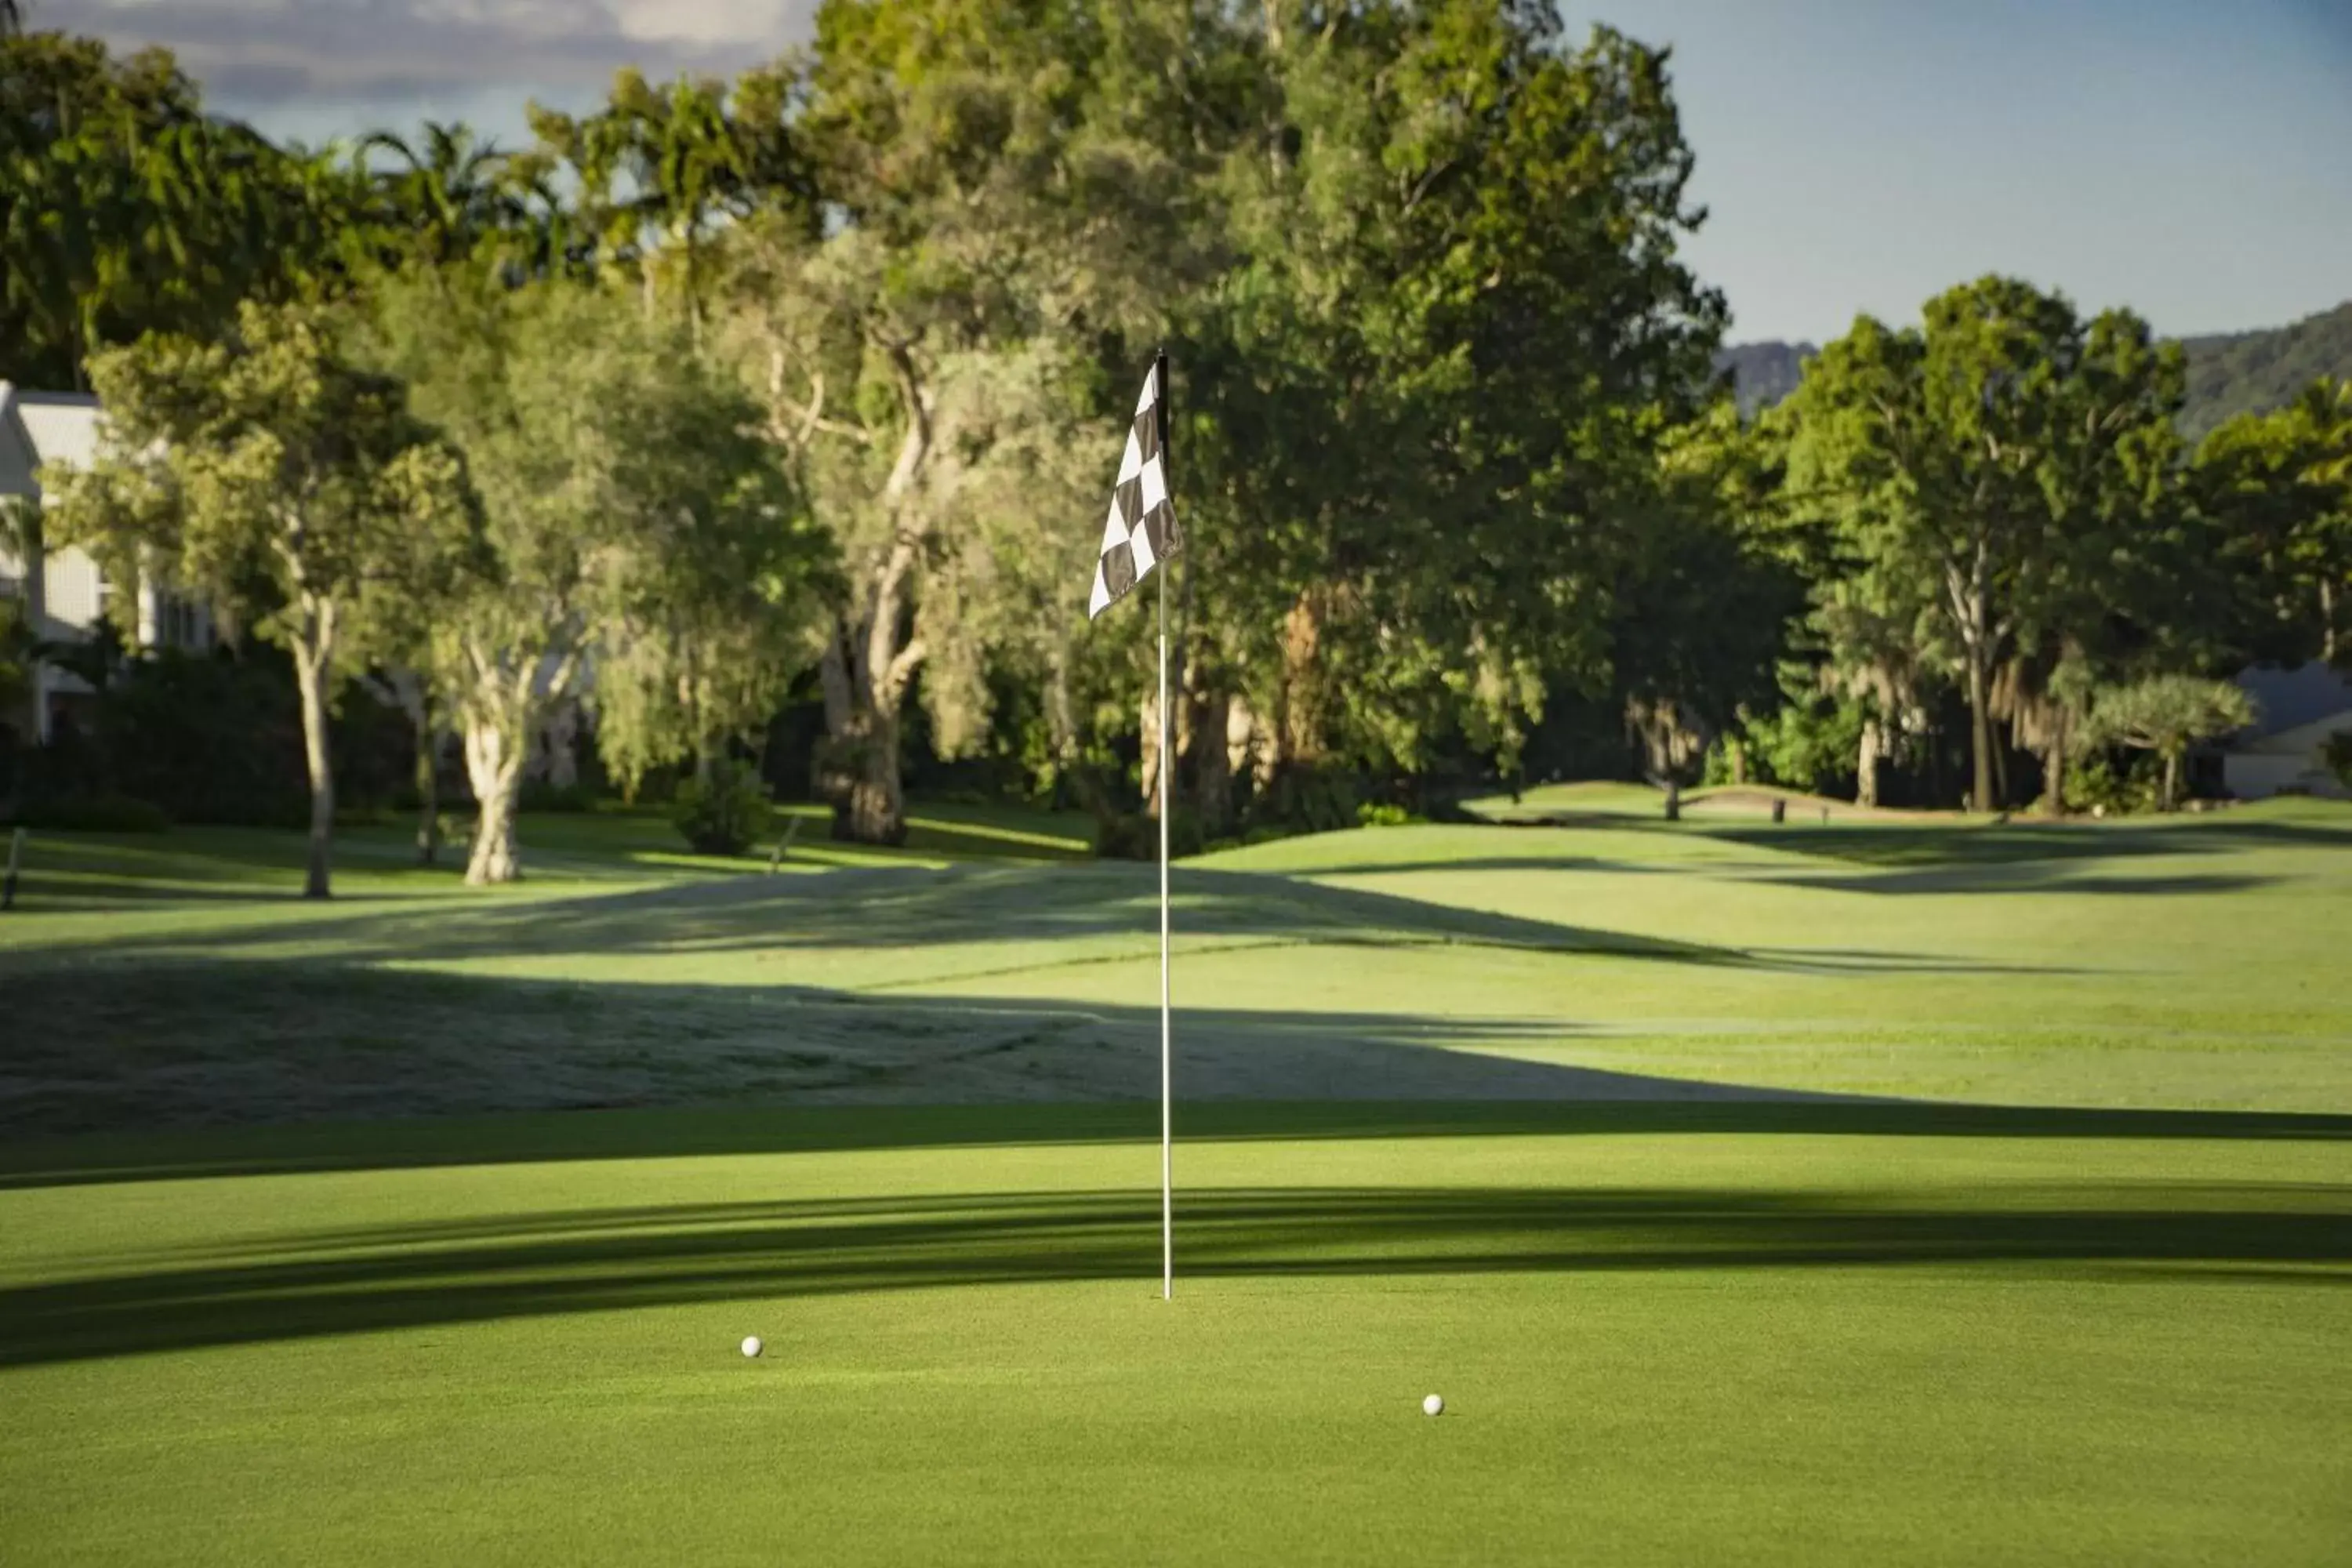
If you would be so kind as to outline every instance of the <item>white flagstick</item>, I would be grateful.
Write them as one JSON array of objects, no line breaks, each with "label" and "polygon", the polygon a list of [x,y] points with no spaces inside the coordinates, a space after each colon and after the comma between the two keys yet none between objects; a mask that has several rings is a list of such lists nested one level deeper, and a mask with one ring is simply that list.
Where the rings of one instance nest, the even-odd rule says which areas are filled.
[{"label": "white flagstick", "polygon": [[1160,743],[1158,767],[1160,866],[1162,1138],[1163,1224],[1163,1300],[1172,1300],[1172,1110],[1169,868],[1171,757],[1167,634],[1167,586],[1171,568],[1162,564],[1158,593]]},{"label": "white flagstick", "polygon": [[[1168,686],[1167,601],[1171,563],[1160,563],[1158,598],[1158,672],[1160,737],[1158,771],[1160,858],[1162,1137],[1163,1300],[1172,1300],[1172,1102],[1169,861],[1171,755],[1170,696]],[[1167,362],[1164,352],[1154,356],[1154,417],[1160,436],[1160,458],[1164,479],[1170,470],[1166,437],[1169,429]]]}]

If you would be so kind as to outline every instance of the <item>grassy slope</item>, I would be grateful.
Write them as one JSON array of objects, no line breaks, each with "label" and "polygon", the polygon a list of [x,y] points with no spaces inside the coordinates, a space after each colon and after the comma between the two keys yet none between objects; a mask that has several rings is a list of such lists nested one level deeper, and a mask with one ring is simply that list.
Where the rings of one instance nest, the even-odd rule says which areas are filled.
[{"label": "grassy slope", "polygon": [[[2276,1110],[2352,1110],[2342,932],[2352,886],[2352,817],[2284,805],[2220,819],[2088,829],[1717,826],[1396,829],[1266,845],[1180,868],[1185,1046],[1290,1050],[1317,1032],[1473,1063],[1487,1051],[1690,1074],[2042,1102],[2271,1106],[2238,1115],[1818,1105],[1184,1105],[1181,1301],[1157,1303],[1151,1117],[1124,1107],[624,1112],[0,1143],[0,1560],[38,1562],[923,1561],[1172,1561],[2335,1562],[2352,1537],[2352,1394],[2337,1373],[2352,1316],[2352,1121]],[[730,1084],[795,1099],[794,1051],[832,1075],[898,1051],[889,1095],[936,1099],[976,1033],[1055,1028],[1041,1062],[1105,1045],[1149,1060],[1149,871],[970,855],[1047,848],[972,833],[824,876],[720,877],[674,860],[643,823],[533,823],[573,864],[520,890],[482,897],[386,864],[328,911],[285,901],[292,847],[190,834],[139,844],[43,842],[27,907],[0,926],[0,1005],[121,1070],[45,1105],[153,1118],[235,1071],[381,1094],[375,1063],[428,1063],[456,1108],[481,1102],[466,1065],[499,1049],[580,1092],[708,1100]],[[0,1106],[26,1076],[23,1034],[0,1044]]]},{"label": "grassy slope", "polygon": [[[1188,861],[1175,875],[1187,1094],[1381,1094],[1365,1064],[1415,1096],[1496,1094],[1494,1061],[1765,1087],[2015,1102],[2352,1110],[2352,990],[2339,952],[2352,904],[2352,812],[2325,804],[2288,804],[2170,823],[2056,827],[1625,822],[1572,828],[1412,827],[1285,841]],[[1139,1097],[1150,1093],[1156,974],[1150,868],[963,853],[1041,846],[965,831],[958,854],[796,849],[782,876],[718,875],[637,842],[659,825],[559,818],[530,826],[579,868],[496,894],[467,894],[449,873],[346,872],[348,897],[323,910],[283,897],[296,847],[267,871],[245,837],[184,833],[143,843],[40,841],[26,908],[0,923],[0,977],[32,1026],[0,1066],[0,1127],[52,1128],[212,1118],[686,1101],[753,1094],[809,1100]]]}]

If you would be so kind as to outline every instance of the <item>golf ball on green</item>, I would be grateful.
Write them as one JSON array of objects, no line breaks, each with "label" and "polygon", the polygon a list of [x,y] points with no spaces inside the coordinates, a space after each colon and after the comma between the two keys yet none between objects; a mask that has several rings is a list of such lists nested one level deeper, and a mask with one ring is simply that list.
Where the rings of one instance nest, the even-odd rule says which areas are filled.
[{"label": "golf ball on green", "polygon": [[755,1358],[761,1355],[763,1347],[761,1340],[756,1335],[744,1337],[740,1347],[742,1354],[748,1358]]},{"label": "golf ball on green", "polygon": [[1425,1415],[1432,1416],[1439,1415],[1444,1408],[1444,1399],[1438,1394],[1433,1393],[1427,1395],[1422,1403],[1422,1407]]}]

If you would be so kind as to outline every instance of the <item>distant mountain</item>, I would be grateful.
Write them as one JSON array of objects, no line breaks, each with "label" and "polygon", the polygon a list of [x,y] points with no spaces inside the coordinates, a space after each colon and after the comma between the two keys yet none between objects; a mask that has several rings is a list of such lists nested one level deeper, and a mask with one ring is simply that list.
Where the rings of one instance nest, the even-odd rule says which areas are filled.
[{"label": "distant mountain", "polygon": [[2263,413],[2287,403],[2318,376],[2352,377],[2352,300],[2285,327],[2258,331],[2194,337],[2181,340],[2189,363],[2188,403],[2179,421],[2184,434],[2193,442],[2224,421],[2241,413]]},{"label": "distant mountain", "polygon": [[1744,417],[1780,402],[1796,389],[1804,363],[1819,351],[1811,342],[1791,343],[1772,341],[1727,346],[1715,355],[1714,365],[1717,374],[1731,374],[1737,403]]},{"label": "distant mountain", "polygon": [[[2192,443],[2230,417],[2247,412],[2266,412],[2288,402],[2314,379],[2322,375],[2352,378],[2352,301],[2283,328],[2180,339],[2188,362],[2188,396],[2179,422],[2183,433]],[[1716,371],[1730,374],[1743,416],[1774,405],[1796,388],[1804,363],[1818,352],[1813,345],[1773,341],[1727,346],[1715,355]]]}]

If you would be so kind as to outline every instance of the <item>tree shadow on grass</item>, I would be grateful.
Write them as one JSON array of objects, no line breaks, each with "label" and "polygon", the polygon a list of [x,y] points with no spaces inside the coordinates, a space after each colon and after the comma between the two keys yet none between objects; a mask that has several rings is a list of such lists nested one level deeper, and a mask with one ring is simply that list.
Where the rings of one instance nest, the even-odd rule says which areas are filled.
[{"label": "tree shadow on grass", "polygon": [[[808,987],[570,983],[388,967],[255,959],[41,968],[7,976],[10,1009],[35,1026],[0,1037],[0,1131],[19,1138],[194,1127],[744,1101],[809,1105],[1129,1101],[1157,1094],[1160,1018],[1154,1005],[878,995]],[[1574,1019],[1187,1006],[1174,1081],[1182,1100],[1674,1100],[1802,1095],[1518,1058],[1520,1047],[1553,1047],[1584,1032]],[[0,1149],[0,1185],[16,1160]]]},{"label": "tree shadow on grass", "polygon": [[[0,1190],[387,1169],[897,1150],[1156,1142],[1160,1106],[1139,1100],[1087,1103],[707,1106],[315,1121],[266,1127],[145,1130],[0,1143]],[[2352,1142],[2352,1114],[1995,1106],[1819,1096],[1761,1099],[1733,1090],[1691,1096],[1691,1085],[1604,1073],[1625,1091],[1623,1098],[1387,1100],[1370,1097],[1311,1100],[1177,1099],[1174,1121],[1180,1142],[1354,1141],[1475,1137],[1600,1137],[1656,1135],[2047,1140]]]},{"label": "tree shadow on grass", "polygon": [[[1024,943],[1040,945],[1020,968],[1057,967],[1072,955],[1052,944],[1148,938],[1158,892],[1152,868],[1097,863],[1081,866],[845,868],[821,877],[734,877],[547,899],[440,902],[429,910],[324,913],[300,922],[105,936],[83,933],[18,945],[20,959],[65,949],[79,956],[224,955],[296,943],[355,963],[457,961],[503,957],[628,953],[806,953]],[[1734,968],[1836,972],[1856,967],[1853,955],[1818,964],[1790,949],[1748,949],[1666,939],[1489,911],[1292,877],[1181,868],[1174,877],[1175,921],[1185,942],[1307,943],[1406,948],[1453,945]],[[1938,973],[2063,973],[2051,968],[1934,959],[1916,965]],[[1872,967],[1902,972],[1913,955],[1880,953]]]},{"label": "tree shadow on grass", "polygon": [[[1153,1279],[1159,1258],[1156,1194],[1129,1190],[808,1200],[521,1215],[460,1223],[350,1229],[228,1250],[152,1254],[133,1272],[0,1289],[0,1365],[19,1365],[555,1313],[977,1285]],[[1918,1197],[1717,1189],[1302,1187],[1191,1190],[1179,1205],[1188,1277],[1349,1277],[2004,1265],[2079,1273],[2149,1268],[2352,1285],[2352,1213],[2340,1188],[2136,1184],[2037,1191],[2017,1206],[1951,1205]]]},{"label": "tree shadow on grass", "polygon": [[2273,885],[2283,879],[2261,875],[2193,872],[2154,876],[2081,874],[2064,861],[2026,860],[1964,863],[1946,867],[1896,869],[1853,875],[1765,873],[1755,879],[1773,886],[1871,895],[2048,893],[2073,895],[2145,897],[2188,896],[2244,891]]},{"label": "tree shadow on grass", "polygon": [[[2114,859],[2234,852],[2263,848],[2352,849],[2352,813],[2343,827],[2293,822],[2214,818],[2177,819],[2161,825],[2130,826],[2077,822],[1937,826],[1852,824],[1769,826],[1703,825],[1692,830],[1721,840],[1876,867],[1922,868],[2056,860]],[[1673,831],[1661,823],[1643,826]]]}]

